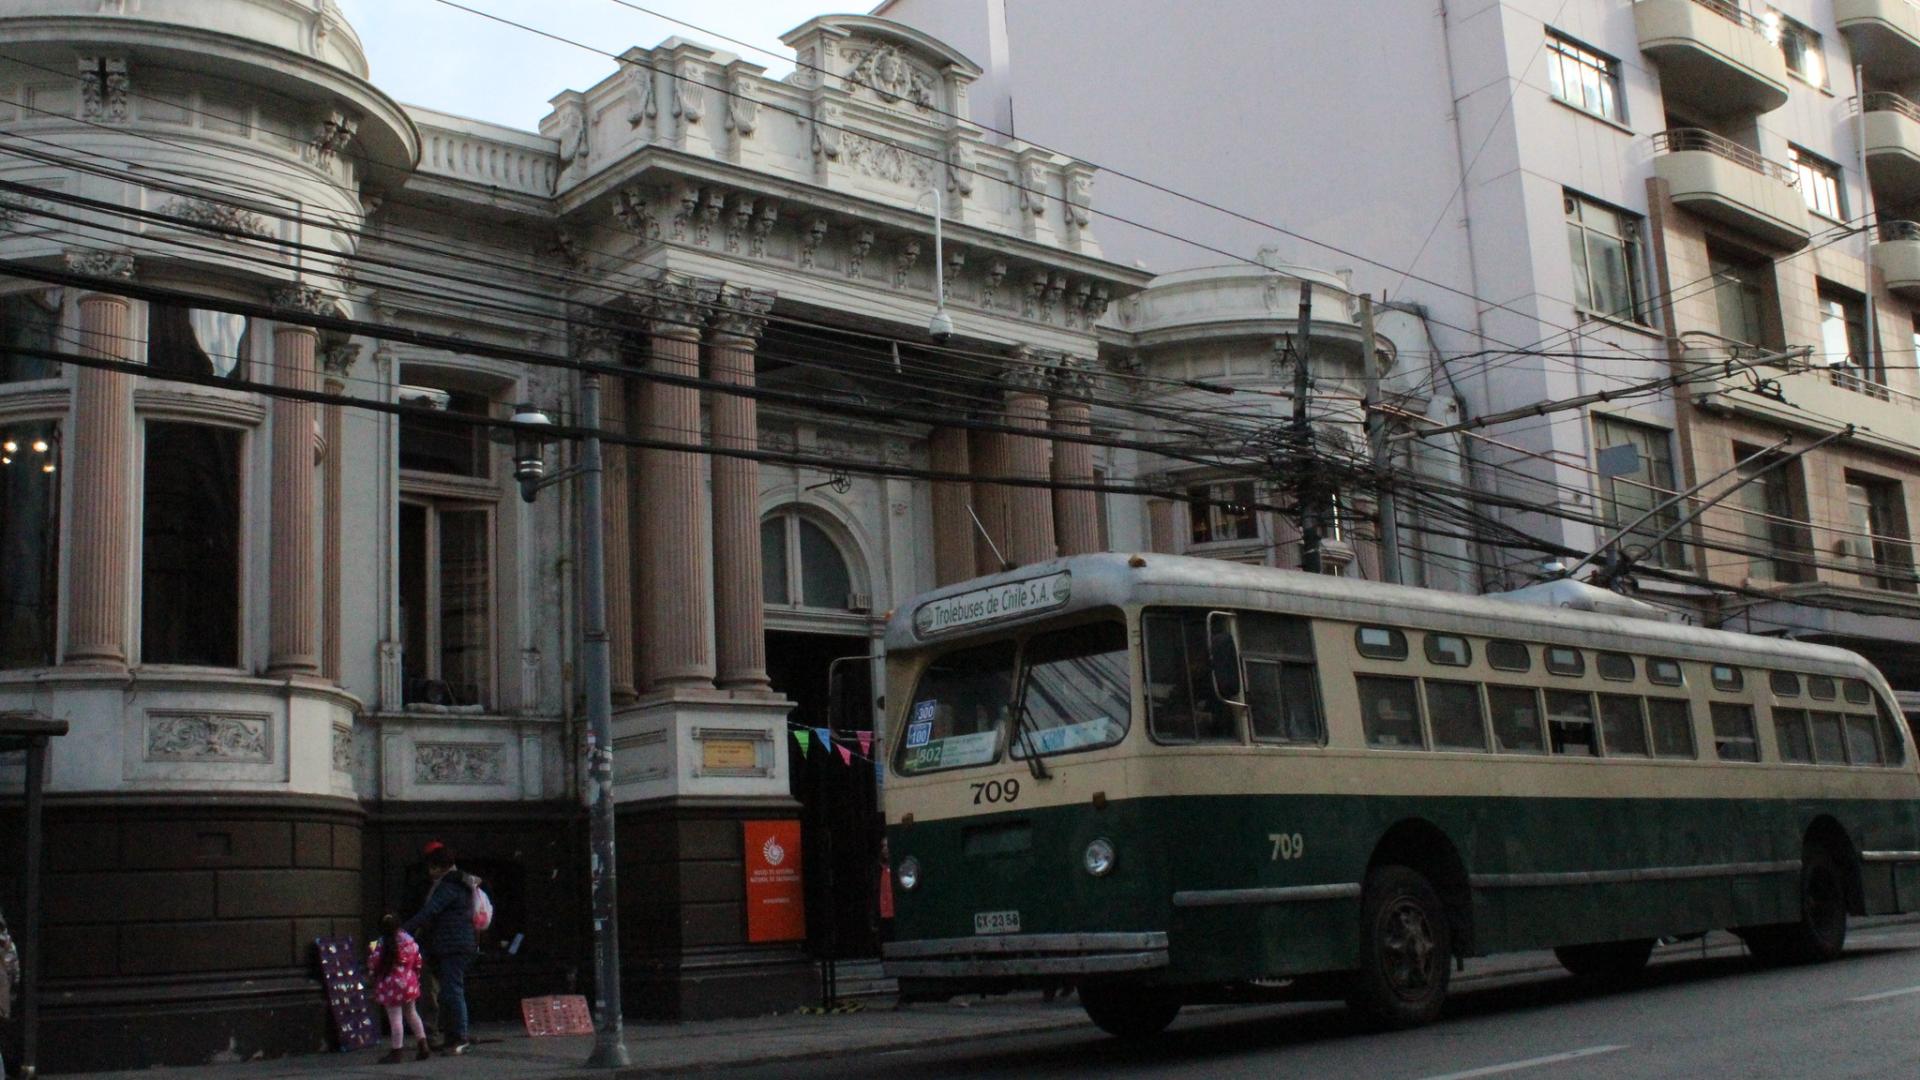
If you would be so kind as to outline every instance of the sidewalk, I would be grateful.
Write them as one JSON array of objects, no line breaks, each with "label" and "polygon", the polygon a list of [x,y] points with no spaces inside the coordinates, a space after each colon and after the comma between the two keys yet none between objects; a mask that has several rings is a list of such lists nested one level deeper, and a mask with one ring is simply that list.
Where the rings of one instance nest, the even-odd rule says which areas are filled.
[{"label": "sidewalk", "polygon": [[[746,1019],[674,1023],[630,1022],[625,1031],[632,1066],[617,1075],[635,1077],[731,1066],[762,1065],[897,1049],[913,1049],[1080,1028],[1096,1034],[1075,998],[1047,1003],[1030,993],[1003,997],[895,1007],[890,998],[868,999],[860,1012],[826,1015],[792,1013]],[[593,1043],[590,1037],[529,1039],[518,1024],[484,1024],[475,1026],[476,1045],[464,1056],[392,1065],[376,1064],[385,1047],[346,1054],[324,1054],[190,1067],[65,1075],[84,1080],[374,1080],[382,1077],[451,1080],[607,1080],[608,1072],[581,1068]],[[1529,952],[1471,961],[1453,984],[1463,990],[1502,980],[1562,972],[1550,952]],[[1733,936],[1717,932],[1706,939],[1659,951],[1655,963],[1738,954],[1743,947]],[[1908,932],[1920,919],[1902,916],[1854,920],[1850,929],[1864,938],[1886,932]],[[1268,1006],[1198,1006],[1192,1013]]]}]

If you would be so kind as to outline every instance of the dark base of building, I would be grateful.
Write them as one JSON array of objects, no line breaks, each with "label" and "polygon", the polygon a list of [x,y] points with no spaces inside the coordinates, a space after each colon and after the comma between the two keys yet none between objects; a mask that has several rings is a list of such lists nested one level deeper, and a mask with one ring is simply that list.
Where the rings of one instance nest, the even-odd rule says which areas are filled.
[{"label": "dark base of building", "polygon": [[795,947],[783,948],[752,947],[695,950],[664,963],[643,964],[623,972],[623,1008],[629,1016],[667,1020],[698,1020],[748,1017],[788,1011],[819,999],[818,967]]}]

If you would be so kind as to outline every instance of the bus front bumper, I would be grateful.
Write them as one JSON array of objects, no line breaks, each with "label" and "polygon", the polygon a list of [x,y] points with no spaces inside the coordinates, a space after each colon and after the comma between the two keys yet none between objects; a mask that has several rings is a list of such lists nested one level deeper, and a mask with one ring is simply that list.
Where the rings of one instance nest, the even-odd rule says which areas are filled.
[{"label": "bus front bumper", "polygon": [[1168,940],[1164,932],[1098,933],[990,936],[893,942],[883,946],[883,969],[889,977],[917,979],[1104,975],[1146,971],[1168,966]]}]

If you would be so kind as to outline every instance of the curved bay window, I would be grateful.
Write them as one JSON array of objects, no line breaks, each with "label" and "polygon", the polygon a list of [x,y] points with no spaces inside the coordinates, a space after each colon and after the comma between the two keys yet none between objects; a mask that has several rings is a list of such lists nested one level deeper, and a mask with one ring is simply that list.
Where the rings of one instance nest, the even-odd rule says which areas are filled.
[{"label": "curved bay window", "polygon": [[858,591],[848,560],[841,547],[822,526],[795,510],[784,510],[764,518],[761,529],[763,602],[771,606],[791,606],[863,613],[871,608],[869,597]]},{"label": "curved bay window", "polygon": [[240,575],[242,544],[241,468],[244,433],[235,429],[183,422],[150,420],[146,423],[142,544],[141,655],[142,663],[240,667]]},{"label": "curved bay window", "polygon": [[149,368],[161,373],[240,380],[248,378],[245,358],[249,341],[249,320],[241,315],[155,303],[149,307]]},{"label": "curved bay window", "polygon": [[60,462],[58,425],[51,420],[0,425],[0,669],[48,666],[54,662],[58,574]]},{"label": "curved bay window", "polygon": [[433,403],[446,411],[446,417],[409,415],[400,420],[399,447],[402,493],[399,511],[399,602],[403,641],[403,703],[408,706],[442,706],[478,711],[491,705],[494,694],[494,645],[497,487],[491,482],[494,448],[483,429],[458,417],[490,414],[493,400],[484,393],[424,386],[402,386],[402,400]]},{"label": "curved bay window", "polygon": [[42,356],[28,353],[55,351],[55,338],[59,320],[59,305],[53,292],[26,292],[0,297],[0,383],[28,381],[53,378],[59,375],[59,364]]}]

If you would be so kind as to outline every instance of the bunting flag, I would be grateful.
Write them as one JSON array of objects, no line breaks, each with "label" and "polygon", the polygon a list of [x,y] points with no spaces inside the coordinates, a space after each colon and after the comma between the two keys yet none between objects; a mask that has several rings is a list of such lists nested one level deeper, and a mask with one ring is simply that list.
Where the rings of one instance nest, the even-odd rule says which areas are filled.
[{"label": "bunting flag", "polygon": [[812,729],[819,739],[824,748],[830,752],[833,748],[833,742],[831,732],[829,728],[822,727]]},{"label": "bunting flag", "polygon": [[848,747],[844,743],[837,748],[844,764],[851,766],[852,755]]},{"label": "bunting flag", "polygon": [[794,729],[791,733],[801,749],[803,755],[808,752],[810,745],[810,732],[805,729]]},{"label": "bunting flag", "polygon": [[873,739],[873,732],[864,730],[856,732],[861,756],[866,757],[870,756]]}]

